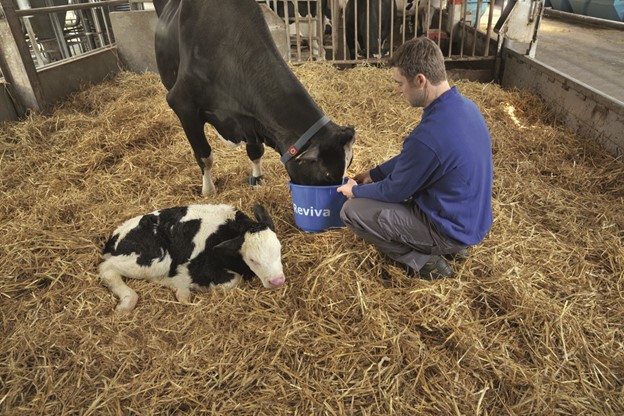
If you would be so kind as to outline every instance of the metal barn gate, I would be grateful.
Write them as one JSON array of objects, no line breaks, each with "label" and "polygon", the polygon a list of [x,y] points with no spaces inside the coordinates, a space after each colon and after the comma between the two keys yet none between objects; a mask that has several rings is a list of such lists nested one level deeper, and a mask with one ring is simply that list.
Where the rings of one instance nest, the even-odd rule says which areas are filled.
[{"label": "metal barn gate", "polygon": [[[500,16],[506,2],[492,0],[421,0],[418,6],[418,0],[394,0],[395,7],[391,7],[392,1],[366,0],[349,0],[350,5],[344,0],[256,0],[259,4],[264,4],[274,11],[278,11],[285,23],[286,41],[291,51],[285,58],[292,63],[297,64],[310,60],[328,60],[338,64],[383,63],[397,47],[409,39],[423,35],[435,40],[442,50],[448,62],[493,65],[497,51],[498,39],[494,39],[494,20]],[[371,33],[381,33],[385,26],[384,36],[379,43],[371,38]],[[354,39],[360,39],[354,54],[347,45]],[[380,17],[372,20],[379,27],[371,28],[371,14]],[[376,50],[369,45],[378,43]],[[358,25],[358,20],[365,20],[363,24]],[[350,23],[348,15],[353,16]]]},{"label": "metal barn gate", "polygon": [[[489,81],[495,78],[501,55],[502,42],[500,33],[505,33],[509,28],[526,30],[527,21],[541,16],[544,0],[419,0],[386,0],[255,0],[282,24],[284,34],[281,38],[286,50],[285,59],[295,65],[311,60],[327,60],[339,65],[366,63],[383,65],[399,46],[408,39],[424,35],[436,41],[445,55],[448,69],[470,71],[466,78]],[[70,84],[95,81],[97,77],[105,77],[113,64],[109,55],[114,54],[115,41],[109,18],[110,11],[136,9],[152,6],[150,1],[122,0],[0,0],[0,41],[3,51],[0,55],[0,82],[3,73],[8,82],[1,85],[13,90],[8,95],[21,98],[16,105],[16,113],[23,115],[27,109],[42,110],[67,91],[49,81],[53,72],[66,75],[61,83]],[[494,21],[509,12],[505,6],[523,6],[519,24],[505,27]],[[91,59],[90,73],[67,71],[78,59]],[[67,65],[62,71],[59,65]],[[379,18],[368,19],[376,14]],[[278,11],[281,17],[270,10]]]}]

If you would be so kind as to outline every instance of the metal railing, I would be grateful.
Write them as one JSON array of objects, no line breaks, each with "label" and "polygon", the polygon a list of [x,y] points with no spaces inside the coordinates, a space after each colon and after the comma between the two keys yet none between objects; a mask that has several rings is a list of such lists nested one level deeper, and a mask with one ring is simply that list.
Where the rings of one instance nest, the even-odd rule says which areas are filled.
[{"label": "metal railing", "polygon": [[16,0],[16,15],[20,18],[24,31],[24,35],[29,47],[34,63],[37,68],[56,62],[75,57],[85,53],[109,46],[114,43],[114,36],[109,17],[111,11],[127,9],[129,4],[128,0],[106,0],[102,1],[90,0]]},{"label": "metal railing", "polygon": [[[503,4],[495,4],[495,0],[419,0],[395,0],[389,1],[371,0],[255,0],[259,3],[266,3],[273,11],[278,11],[286,26],[287,44],[291,46],[290,62],[299,63],[309,60],[330,60],[336,63],[381,62],[409,38],[427,36],[438,43],[448,60],[492,60],[496,50],[489,44],[497,41],[493,37],[494,20],[501,12]],[[375,33],[381,34],[375,39]]]}]

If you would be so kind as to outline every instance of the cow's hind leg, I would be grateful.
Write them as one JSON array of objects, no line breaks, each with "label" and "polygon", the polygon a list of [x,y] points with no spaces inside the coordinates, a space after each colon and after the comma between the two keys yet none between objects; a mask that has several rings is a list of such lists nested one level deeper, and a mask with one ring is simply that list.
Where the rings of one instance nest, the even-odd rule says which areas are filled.
[{"label": "cow's hind leg", "polygon": [[213,159],[212,150],[208,142],[204,132],[204,120],[200,117],[197,107],[192,104],[194,100],[175,86],[167,93],[167,102],[179,118],[188,140],[193,150],[195,158],[202,172],[203,177],[202,188],[202,195],[208,196],[212,196],[216,194],[216,190],[211,174],[213,163]]},{"label": "cow's hind leg", "polygon": [[119,313],[130,313],[135,307],[138,300],[138,296],[136,292],[126,285],[123,281],[122,276],[118,271],[114,264],[114,260],[110,259],[103,262],[99,267],[100,276],[102,281],[120,300],[115,310]]},{"label": "cow's hind leg", "polygon": [[246,151],[248,156],[252,163],[252,173],[248,180],[250,185],[254,186],[257,185],[262,185],[264,182],[263,172],[262,170],[261,159],[264,153],[265,148],[263,143],[246,143]]}]

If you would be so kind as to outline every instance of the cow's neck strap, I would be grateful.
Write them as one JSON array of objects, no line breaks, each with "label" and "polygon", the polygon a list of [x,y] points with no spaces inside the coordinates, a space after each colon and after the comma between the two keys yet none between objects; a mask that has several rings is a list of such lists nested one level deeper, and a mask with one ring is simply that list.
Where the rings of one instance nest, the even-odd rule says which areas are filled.
[{"label": "cow's neck strap", "polygon": [[312,125],[293,145],[289,147],[287,151],[283,154],[281,158],[281,162],[285,164],[293,157],[297,155],[302,147],[324,126],[330,121],[329,117],[325,115]]}]

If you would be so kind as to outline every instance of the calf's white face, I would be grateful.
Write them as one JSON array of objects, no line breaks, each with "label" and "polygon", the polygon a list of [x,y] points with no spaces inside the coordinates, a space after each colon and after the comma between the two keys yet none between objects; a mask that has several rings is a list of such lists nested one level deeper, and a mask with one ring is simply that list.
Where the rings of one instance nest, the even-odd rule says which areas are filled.
[{"label": "calf's white face", "polygon": [[266,229],[258,232],[246,233],[240,252],[244,261],[247,265],[260,279],[264,287],[270,289],[279,287],[283,285],[285,281],[281,259],[281,245],[275,233],[270,229]]}]

